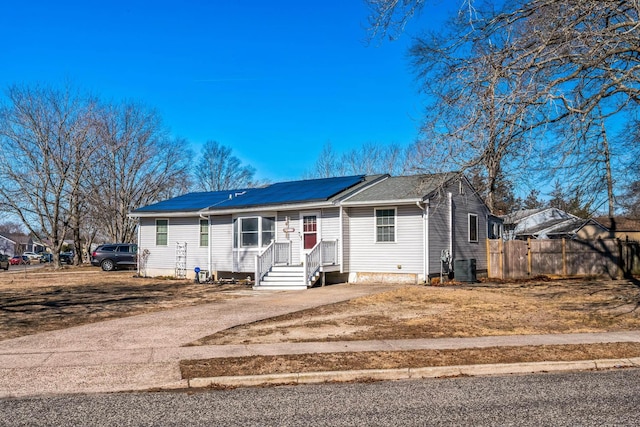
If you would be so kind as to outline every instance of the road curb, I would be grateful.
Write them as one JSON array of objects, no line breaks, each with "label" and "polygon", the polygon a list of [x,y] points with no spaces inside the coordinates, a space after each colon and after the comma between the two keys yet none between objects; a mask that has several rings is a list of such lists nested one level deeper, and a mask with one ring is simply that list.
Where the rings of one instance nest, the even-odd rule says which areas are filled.
[{"label": "road curb", "polygon": [[567,371],[602,370],[619,368],[640,367],[640,358],[609,359],[577,361],[512,363],[481,365],[466,365],[435,367],[384,369],[290,373],[241,376],[224,376],[188,379],[188,388],[243,387],[270,385],[297,384],[310,384],[332,382],[372,381],[436,378],[467,376],[482,376],[516,374]]}]

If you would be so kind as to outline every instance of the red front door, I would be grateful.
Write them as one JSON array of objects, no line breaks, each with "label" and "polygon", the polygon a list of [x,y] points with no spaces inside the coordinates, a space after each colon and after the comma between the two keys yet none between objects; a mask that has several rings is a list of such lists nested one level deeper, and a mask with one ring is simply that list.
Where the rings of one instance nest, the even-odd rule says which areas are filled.
[{"label": "red front door", "polygon": [[310,215],[308,216],[303,216],[303,249],[308,250],[312,249],[317,243],[317,215]]}]

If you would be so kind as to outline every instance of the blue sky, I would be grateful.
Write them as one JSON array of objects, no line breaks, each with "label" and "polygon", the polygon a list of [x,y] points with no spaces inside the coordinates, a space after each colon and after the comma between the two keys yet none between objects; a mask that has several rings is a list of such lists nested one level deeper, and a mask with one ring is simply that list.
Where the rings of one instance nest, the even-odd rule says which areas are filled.
[{"label": "blue sky", "polygon": [[407,56],[408,35],[395,42],[366,44],[366,6],[359,0],[190,1],[39,1],[5,3],[0,9],[0,34],[3,46],[0,56],[0,83],[3,89],[10,84],[36,83],[59,84],[68,81],[107,100],[135,100],[157,109],[174,135],[188,139],[196,153],[204,141],[213,140],[230,147],[243,162],[256,168],[256,177],[272,181],[298,179],[312,167],[325,143],[330,142],[336,151],[345,151],[369,143],[408,145],[415,140],[422,110],[421,102]]}]

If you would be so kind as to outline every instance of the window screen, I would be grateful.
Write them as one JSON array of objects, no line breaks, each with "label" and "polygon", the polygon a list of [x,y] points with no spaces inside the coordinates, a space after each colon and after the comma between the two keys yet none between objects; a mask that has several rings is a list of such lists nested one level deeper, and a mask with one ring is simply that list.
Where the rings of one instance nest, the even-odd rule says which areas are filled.
[{"label": "window screen", "polygon": [[376,242],[395,242],[395,209],[376,209],[375,213],[376,219]]}]

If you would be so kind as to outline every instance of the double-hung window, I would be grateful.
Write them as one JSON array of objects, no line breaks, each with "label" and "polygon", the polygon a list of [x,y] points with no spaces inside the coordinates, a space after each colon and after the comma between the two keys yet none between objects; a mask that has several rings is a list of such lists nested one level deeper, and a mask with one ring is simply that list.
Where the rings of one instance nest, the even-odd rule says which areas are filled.
[{"label": "double-hung window", "polygon": [[273,239],[275,241],[275,217],[262,217],[261,222],[261,246],[264,247],[269,245]]},{"label": "double-hung window", "polygon": [[469,213],[468,218],[468,234],[469,242],[478,242],[479,239],[478,234],[478,223],[479,225],[478,219],[478,215]]},{"label": "double-hung window", "polygon": [[202,219],[200,220],[199,231],[199,237],[200,247],[207,247],[209,244],[209,223],[207,219]]},{"label": "double-hung window", "polygon": [[156,219],[156,246],[168,246],[168,219]]},{"label": "double-hung window", "polygon": [[396,242],[396,210],[392,208],[390,209],[375,209],[375,227],[376,225],[375,236],[376,242]]},{"label": "double-hung window", "polygon": [[259,218],[243,218],[241,220],[240,237],[241,247],[257,247],[259,243]]}]

